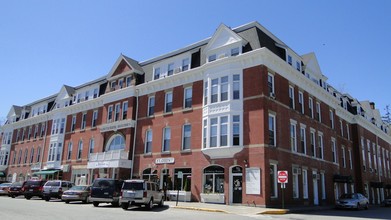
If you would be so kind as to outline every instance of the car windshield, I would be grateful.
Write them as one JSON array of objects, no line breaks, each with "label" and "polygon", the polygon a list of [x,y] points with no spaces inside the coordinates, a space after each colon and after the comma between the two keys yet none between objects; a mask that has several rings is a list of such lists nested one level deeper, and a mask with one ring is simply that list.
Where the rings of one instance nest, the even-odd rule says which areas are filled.
[{"label": "car windshield", "polygon": [[107,188],[114,185],[114,181],[112,180],[97,180],[96,182],[95,180],[93,186],[96,187]]},{"label": "car windshield", "polygon": [[11,185],[11,183],[2,183],[4,184],[0,184],[0,187],[6,187]]},{"label": "car windshield", "polygon": [[45,186],[60,186],[60,182],[58,181],[50,181],[46,183]]},{"label": "car windshield", "polygon": [[22,186],[22,182],[15,182],[11,184],[13,185],[11,186]]},{"label": "car windshield", "polygon": [[339,198],[344,199],[355,199],[358,197],[354,194],[344,194]]},{"label": "car windshield", "polygon": [[128,190],[144,190],[144,186],[143,182],[125,182],[123,186],[123,189]]},{"label": "car windshield", "polygon": [[75,186],[70,189],[71,190],[84,190],[89,186]]}]

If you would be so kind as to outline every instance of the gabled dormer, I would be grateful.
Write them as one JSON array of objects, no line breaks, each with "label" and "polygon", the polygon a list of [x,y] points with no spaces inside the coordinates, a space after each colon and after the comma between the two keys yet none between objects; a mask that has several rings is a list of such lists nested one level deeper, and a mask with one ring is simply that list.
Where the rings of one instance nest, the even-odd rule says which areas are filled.
[{"label": "gabled dormer", "polygon": [[73,99],[74,94],[75,96],[75,89],[72,87],[65,85],[63,85],[60,90],[55,100],[55,108],[61,108],[66,107],[70,105],[72,105]]},{"label": "gabled dormer", "polygon": [[108,84],[106,91],[107,92],[113,91],[127,87],[136,85],[143,82],[144,71],[137,61],[134,60],[121,54],[112,68],[106,77]]},{"label": "gabled dormer", "polygon": [[315,55],[315,53],[311,52],[311,53],[303,55],[302,56],[304,66],[303,66],[306,77],[325,89],[327,88],[327,84],[326,82],[328,78],[322,74],[322,72],[320,68],[320,66],[317,59]]},{"label": "gabled dormer", "polygon": [[204,51],[206,58],[206,62],[211,62],[215,60],[230,56],[236,56],[242,53],[242,49],[247,43],[247,41],[237,34],[224,24],[221,24],[213,35],[204,49]]},{"label": "gabled dormer", "polygon": [[22,110],[23,108],[19,106],[13,105],[10,110],[7,116],[7,123],[10,124],[14,123],[15,122],[19,121],[19,118],[20,120],[22,114]]}]

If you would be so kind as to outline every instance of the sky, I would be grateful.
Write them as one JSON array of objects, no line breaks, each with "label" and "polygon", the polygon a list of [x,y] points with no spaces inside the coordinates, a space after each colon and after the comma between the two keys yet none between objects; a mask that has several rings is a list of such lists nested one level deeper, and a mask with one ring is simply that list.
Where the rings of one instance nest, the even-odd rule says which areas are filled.
[{"label": "sky", "polygon": [[233,28],[252,22],[257,21],[300,55],[315,52],[323,74],[329,78],[327,82],[342,93],[347,93],[360,101],[369,100],[375,103],[380,112],[384,115],[386,106],[391,104],[391,42],[391,0],[304,0],[290,1],[275,0],[271,1],[261,0],[199,0],[195,1],[171,0],[160,1],[156,0],[55,0],[0,0],[0,121],[5,119],[12,105],[22,106],[58,93],[63,85],[77,86],[101,77],[107,75],[121,53],[141,62],[186,46],[210,37],[221,23]]}]

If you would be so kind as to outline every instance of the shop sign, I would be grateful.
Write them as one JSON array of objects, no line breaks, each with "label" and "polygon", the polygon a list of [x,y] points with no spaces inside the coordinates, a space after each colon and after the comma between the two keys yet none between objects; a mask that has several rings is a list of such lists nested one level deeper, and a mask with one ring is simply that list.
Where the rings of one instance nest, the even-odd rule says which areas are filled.
[{"label": "shop sign", "polygon": [[171,158],[158,158],[155,160],[155,164],[171,164],[175,163],[175,158],[169,157]]}]

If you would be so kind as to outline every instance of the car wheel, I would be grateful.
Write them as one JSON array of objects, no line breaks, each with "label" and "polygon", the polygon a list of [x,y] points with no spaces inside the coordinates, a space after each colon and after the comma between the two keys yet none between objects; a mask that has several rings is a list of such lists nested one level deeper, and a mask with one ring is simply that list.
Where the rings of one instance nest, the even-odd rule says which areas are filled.
[{"label": "car wheel", "polygon": [[163,207],[164,205],[164,199],[162,196],[161,200],[158,205],[159,207]]},{"label": "car wheel", "polygon": [[49,201],[50,199],[50,197],[44,197],[45,202],[46,201]]},{"label": "car wheel", "polygon": [[119,207],[120,203],[119,205],[119,202],[112,202],[112,204],[111,202],[112,206],[117,207]]},{"label": "car wheel", "polygon": [[365,208],[367,211],[369,208],[369,204],[367,202]]},{"label": "car wheel", "polygon": [[127,210],[129,206],[129,203],[121,203],[121,205],[122,209]]},{"label": "car wheel", "polygon": [[87,202],[88,204],[88,197],[86,197],[86,198],[82,200],[82,203],[86,204]]},{"label": "car wheel", "polygon": [[15,195],[11,195],[12,198],[15,198]]},{"label": "car wheel", "polygon": [[99,205],[99,202],[93,202],[93,206],[96,207],[100,206]]},{"label": "car wheel", "polygon": [[28,199],[26,200],[30,200],[32,198],[28,196],[24,198]]},{"label": "car wheel", "polygon": [[65,203],[68,204],[71,202],[68,200],[66,200]]},{"label": "car wheel", "polygon": [[153,208],[153,198],[151,198],[149,202],[146,206],[147,209],[150,210]]}]

